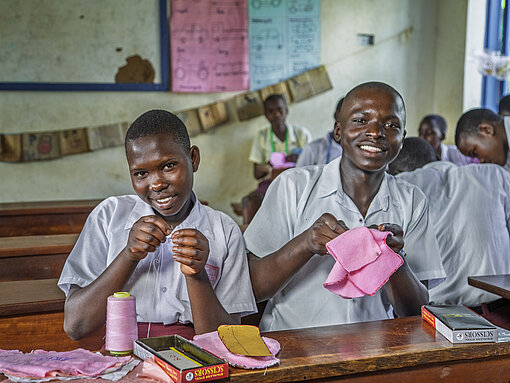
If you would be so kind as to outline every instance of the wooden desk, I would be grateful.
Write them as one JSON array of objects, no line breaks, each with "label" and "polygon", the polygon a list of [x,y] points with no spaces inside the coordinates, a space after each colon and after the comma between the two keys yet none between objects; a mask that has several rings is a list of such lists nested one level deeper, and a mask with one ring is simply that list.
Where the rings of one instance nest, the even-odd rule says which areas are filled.
[{"label": "wooden desk", "polygon": [[60,234],[56,235],[5,237],[0,237],[0,281],[7,281],[57,278],[60,274],[65,261],[76,241],[79,234]]},{"label": "wooden desk", "polygon": [[57,234],[79,233],[83,226],[88,215],[101,200],[73,200],[71,201],[54,201],[32,202],[6,203],[0,203],[0,237]]},{"label": "wooden desk", "polygon": [[0,318],[8,316],[46,313],[51,312],[64,312],[65,294],[58,288],[57,284],[58,278],[53,279],[0,282]]},{"label": "wooden desk", "polygon": [[253,370],[231,369],[230,382],[281,382],[314,380],[322,381],[375,382],[398,382],[405,381],[414,382],[449,381],[509,382],[510,378],[510,343],[498,343],[452,344],[439,334],[419,317],[411,317],[391,320],[327,327],[276,332],[264,334],[279,341],[282,348],[279,357],[281,361],[280,366],[262,370]]},{"label": "wooden desk", "polygon": [[502,275],[479,276],[468,277],[468,284],[500,296],[507,299],[510,299],[510,274],[500,274]]},{"label": "wooden desk", "polygon": [[[247,370],[230,368],[230,378],[223,381],[234,383],[316,381],[326,382],[391,383],[399,382],[428,383],[432,381],[459,382],[508,382],[510,378],[510,343],[451,344],[418,316],[391,320],[308,329],[275,332],[263,334],[279,341],[282,348],[278,356],[282,362],[279,366],[260,370]],[[18,346],[40,342],[38,347],[48,349],[48,339],[58,338],[62,343],[69,340],[66,336],[64,340],[52,326],[59,325],[58,319],[43,316],[41,330],[27,335],[19,335]],[[13,330],[7,333],[0,317],[0,334],[6,333],[11,348],[14,343]],[[94,339],[101,344],[100,333],[90,337],[86,341],[93,343]],[[129,374],[123,381],[132,382],[135,376],[136,371]],[[0,348],[6,348],[6,337],[0,337]],[[22,323],[15,323],[18,329],[22,330]],[[76,383],[85,382],[79,379]]]}]

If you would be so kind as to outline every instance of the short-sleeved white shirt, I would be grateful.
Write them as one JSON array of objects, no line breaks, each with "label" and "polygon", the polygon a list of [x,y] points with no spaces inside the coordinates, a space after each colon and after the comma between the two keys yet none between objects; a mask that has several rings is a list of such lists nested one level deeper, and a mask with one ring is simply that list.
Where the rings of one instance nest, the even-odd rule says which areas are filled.
[{"label": "short-sleeved white shirt", "polygon": [[472,163],[474,163],[472,158],[463,155],[458,148],[454,145],[448,145],[441,143],[441,161],[448,161],[453,163],[459,166],[463,166]]},{"label": "short-sleeved white shirt", "polygon": [[498,165],[484,164],[458,167],[448,162],[437,161],[411,172],[400,173],[397,177],[418,186],[427,196],[442,260],[447,277],[445,281],[429,291],[431,302],[437,304],[463,304],[469,306],[475,306],[498,299],[498,296],[468,285],[467,276],[502,274],[510,274],[510,175]]},{"label": "short-sleeved white shirt", "polygon": [[296,167],[300,167],[312,165],[320,165],[328,163],[342,155],[342,148],[340,144],[333,139],[331,132],[329,132],[324,136],[315,140],[306,145],[299,156]]},{"label": "short-sleeved white shirt", "polygon": [[[106,198],[91,212],[77,241],[63,268],[58,285],[67,295],[72,284],[85,287],[95,280],[113,261],[126,245],[130,231],[134,223],[141,217],[154,214],[152,208],[137,196],[133,195]],[[237,224],[225,214],[200,203],[193,194],[194,205],[188,217],[174,229],[191,228],[197,229],[208,239],[210,251],[206,266],[206,270],[216,295],[227,312],[247,315],[257,311],[249,275],[245,246],[241,232]],[[180,270],[180,264],[172,259],[172,241],[170,235],[168,239],[139,263],[124,288],[136,297],[137,320],[141,322],[186,323],[192,322],[191,309],[187,291],[185,277]]]},{"label": "short-sleeved white shirt", "polygon": [[[352,200],[343,192],[340,175],[340,157],[326,165],[289,169],[274,180],[270,186],[259,210],[244,233],[247,249],[259,257],[264,257],[274,252],[307,229],[324,213],[329,213],[342,220],[350,228],[386,223],[400,224],[404,232],[405,249],[409,266],[420,280],[439,281],[445,277],[432,225],[429,219],[428,205],[424,195],[419,189],[390,175],[386,175],[364,218]],[[332,256],[314,255],[268,303],[260,324],[261,330],[266,331],[340,324],[391,318],[393,314],[391,306],[380,290],[373,296],[350,299],[345,299],[325,289],[323,285],[335,262]]]},{"label": "short-sleeved white shirt", "polygon": [[[271,125],[258,131],[253,141],[249,157],[249,161],[258,164],[264,164],[269,162],[270,157],[273,152],[270,136],[271,132]],[[288,140],[288,154],[291,154],[293,149],[302,148],[309,142],[311,141],[311,134],[306,128],[287,124]],[[282,141],[273,133],[273,141],[275,145],[275,152],[285,152],[285,140]]]}]

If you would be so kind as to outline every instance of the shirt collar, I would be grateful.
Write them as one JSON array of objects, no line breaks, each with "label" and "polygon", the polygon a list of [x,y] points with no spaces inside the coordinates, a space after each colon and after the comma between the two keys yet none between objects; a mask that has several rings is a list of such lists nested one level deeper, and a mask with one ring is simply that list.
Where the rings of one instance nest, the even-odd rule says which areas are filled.
[{"label": "shirt collar", "polygon": [[[205,213],[205,208],[196,197],[195,193],[191,192],[191,200],[193,203],[192,209],[184,221],[175,227],[173,231],[185,228],[193,228],[198,230],[208,238],[214,239],[214,233],[212,229],[212,225],[209,219],[209,215]],[[151,206],[141,199],[138,198],[137,202],[126,222],[124,229],[130,230],[137,220],[144,216],[151,215],[155,215],[155,213]]]},{"label": "shirt collar", "polygon": [[[343,191],[340,173],[340,163],[341,157],[338,157],[323,167],[322,175],[319,181],[318,197],[321,198],[336,193],[338,196],[339,201],[342,205],[346,205],[346,200],[347,196]],[[368,211],[367,216],[372,213],[381,210],[387,211],[389,207],[390,197],[388,178],[392,176],[385,173],[385,175],[378,191],[371,203]],[[398,206],[398,203],[394,200],[394,204]]]},{"label": "shirt collar", "polygon": [[[293,125],[286,123],[286,126],[288,134],[288,140],[293,143],[297,142],[297,139],[296,135],[295,128]],[[273,133],[274,140],[277,141],[281,142],[285,142],[285,139],[282,141]],[[272,128],[273,127],[269,126],[268,134],[268,138],[270,136]]]}]

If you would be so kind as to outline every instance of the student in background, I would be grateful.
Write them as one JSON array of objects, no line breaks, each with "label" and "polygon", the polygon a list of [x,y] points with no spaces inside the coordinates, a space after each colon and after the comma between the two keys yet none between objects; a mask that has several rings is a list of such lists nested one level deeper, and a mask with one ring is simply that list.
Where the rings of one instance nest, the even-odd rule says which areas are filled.
[{"label": "student in background", "polygon": [[510,329],[510,302],[486,291],[468,285],[467,276],[510,274],[510,192],[510,175],[498,165],[474,165],[459,167],[447,162],[436,160],[434,150],[426,141],[416,137],[406,139],[399,155],[389,166],[389,172],[397,177],[419,187],[425,194],[429,202],[431,217],[434,225],[440,253],[447,278],[444,282],[429,291],[431,304],[456,304],[468,306],[495,324]]},{"label": "student in background", "polygon": [[264,101],[264,112],[265,116],[271,125],[258,131],[256,136],[253,141],[249,159],[254,165],[254,176],[258,181],[271,175],[271,166],[269,162],[271,154],[275,152],[281,152],[285,153],[287,162],[296,162],[299,156],[297,149],[301,149],[311,141],[311,134],[307,129],[289,124],[286,121],[288,110],[286,100],[284,96],[280,94],[271,94]]},{"label": "student in background", "polygon": [[460,151],[465,155],[474,158],[478,158],[481,163],[493,163],[503,166],[506,170],[510,171],[510,159],[508,155],[508,137],[510,134],[510,117],[503,117],[495,113],[488,109],[473,109],[463,114],[458,121],[456,130],[455,139],[456,144]]},{"label": "student in background", "polygon": [[[105,324],[107,297],[118,291],[128,291],[136,297],[137,320],[146,324],[139,324],[139,330],[151,322],[151,336],[178,333],[187,337],[215,330],[221,324],[238,324],[241,315],[253,313],[256,307],[250,282],[244,242],[238,225],[226,215],[201,204],[192,191],[194,173],[198,168],[200,160],[199,148],[191,146],[186,127],[174,114],[160,110],[153,110],[143,114],[134,121],[126,134],[125,147],[132,184],[136,194],[108,198],[98,205],[89,216],[78,240],[64,266],[58,285],[66,294],[64,331],[73,339],[79,339]],[[145,337],[145,331],[139,331]]]},{"label": "student in background", "polygon": [[[442,279],[444,275],[425,196],[415,187],[397,180],[385,172],[387,165],[398,155],[405,133],[405,109],[402,97],[396,90],[384,83],[372,82],[358,85],[346,95],[334,132],[334,138],[342,143],[343,155],[324,166],[312,166],[288,170],[275,179],[270,186],[260,209],[245,232],[253,288],[258,301],[269,300],[259,326],[264,331],[330,325],[392,318],[395,312],[397,316],[419,315],[421,305],[428,303],[428,293],[424,284]],[[398,254],[405,248],[404,263],[375,295],[352,299],[345,299],[326,290],[323,285],[336,260],[328,255],[325,244],[350,228],[374,226],[394,233],[386,239],[388,246]]]},{"label": "student in background", "polygon": [[474,161],[469,157],[464,156],[455,145],[447,145],[442,143],[446,136],[447,127],[447,123],[443,116],[435,114],[431,114],[424,117],[420,123],[418,132],[420,137],[428,141],[433,148],[438,159],[444,161],[448,161],[460,166],[462,165],[466,165]]},{"label": "student in background", "polygon": [[499,105],[498,114],[502,116],[510,116],[510,94],[505,96],[500,100]]},{"label": "student in background", "polygon": [[[304,147],[296,163],[296,167],[301,167],[311,165],[316,165],[327,164],[342,154],[342,149],[341,144],[334,139],[334,129],[324,136],[311,142]],[[335,122],[338,120],[341,107],[343,102],[343,97],[338,102],[333,116]]]},{"label": "student in background", "polygon": [[274,169],[270,163],[271,154],[277,152],[285,153],[285,160],[290,163],[295,163],[301,150],[307,143],[311,141],[311,135],[308,129],[285,123],[288,111],[285,97],[280,94],[271,94],[264,101],[264,110],[265,116],[271,125],[258,131],[256,136],[253,141],[249,159],[254,165],[254,176],[257,180],[261,180],[257,189],[246,196],[242,198],[241,211],[244,226],[249,224],[262,203],[265,193],[269,185],[276,176],[286,168]]}]

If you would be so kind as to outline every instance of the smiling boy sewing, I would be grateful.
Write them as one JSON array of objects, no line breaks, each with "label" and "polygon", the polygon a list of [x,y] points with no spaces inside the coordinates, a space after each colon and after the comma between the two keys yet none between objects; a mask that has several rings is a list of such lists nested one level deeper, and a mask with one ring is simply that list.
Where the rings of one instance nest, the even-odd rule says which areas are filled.
[{"label": "smiling boy sewing", "polygon": [[[199,148],[191,146],[185,125],[174,115],[163,110],[152,110],[140,116],[131,126],[126,134],[125,147],[132,184],[137,194],[107,198],[91,213],[77,242],[66,262],[59,281],[59,286],[66,294],[64,331],[74,339],[81,338],[105,323],[107,297],[117,291],[127,290],[137,297],[137,322],[156,322],[168,325],[193,323],[195,332],[200,333],[216,330],[218,325],[226,323],[239,323],[240,315],[252,313],[256,308],[250,283],[243,239],[238,225],[226,215],[201,204],[192,191],[193,173],[197,171],[200,160]],[[189,337],[194,333],[183,329],[182,335]],[[167,333],[176,332],[171,328],[163,328]]]},{"label": "smiling boy sewing", "polygon": [[[270,299],[262,318],[260,326],[262,331],[329,325],[390,318],[394,312],[399,316],[419,314],[420,306],[428,302],[428,294],[423,282],[445,278],[425,197],[418,189],[385,173],[386,166],[398,155],[404,137],[405,109],[402,98],[398,92],[384,83],[373,82],[359,85],[348,93],[344,100],[334,132],[334,138],[342,143],[343,155],[326,165],[289,170],[278,177],[270,187],[260,209],[245,232],[245,239],[250,255],[250,269],[254,291],[258,300]],[[350,228],[374,225],[394,233],[386,242],[397,254],[404,247],[408,255],[404,264],[375,295],[352,299],[345,299],[326,290],[323,284],[334,264],[334,259],[326,254],[325,244]]]}]

